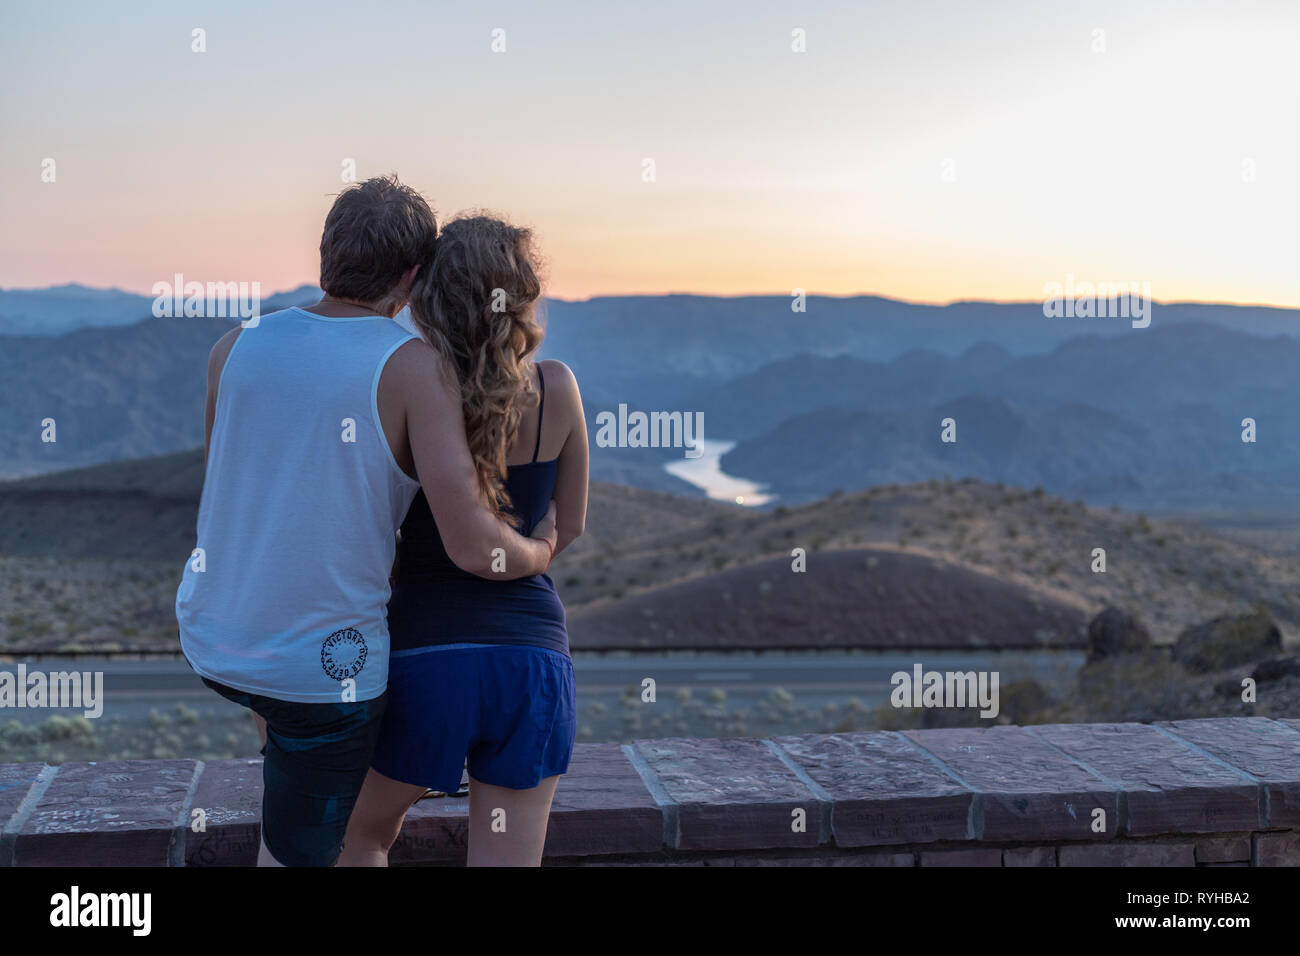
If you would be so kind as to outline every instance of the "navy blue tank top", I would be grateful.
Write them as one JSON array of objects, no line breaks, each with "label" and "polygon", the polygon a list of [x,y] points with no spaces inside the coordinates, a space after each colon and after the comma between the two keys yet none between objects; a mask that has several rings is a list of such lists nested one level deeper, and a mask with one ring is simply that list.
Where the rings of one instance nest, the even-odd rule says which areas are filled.
[{"label": "navy blue tank top", "polygon": [[[392,651],[444,644],[467,643],[531,645],[569,653],[564,607],[549,576],[544,574],[508,581],[489,580],[459,569],[447,554],[424,492],[418,491],[401,526],[401,539],[397,551],[399,562],[387,613]],[[504,483],[522,534],[528,535],[544,516],[554,493],[558,459],[538,462],[544,401],[544,379],[539,368],[540,396],[537,439],[532,462],[508,467]]]}]

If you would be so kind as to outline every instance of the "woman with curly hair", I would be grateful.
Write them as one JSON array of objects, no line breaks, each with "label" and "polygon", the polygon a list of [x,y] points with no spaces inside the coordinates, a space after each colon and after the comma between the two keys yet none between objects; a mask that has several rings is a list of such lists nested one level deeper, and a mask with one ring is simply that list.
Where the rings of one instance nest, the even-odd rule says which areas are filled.
[{"label": "woman with curly hair", "polygon": [[[340,865],[384,865],[409,807],[429,790],[456,793],[466,767],[470,776],[469,865],[539,865],[557,777],[567,770],[576,733],[575,688],[563,607],[550,576],[543,574],[511,580],[490,580],[463,571],[448,557],[424,492],[418,493],[403,523],[388,617],[391,645],[388,704],[370,770],[349,823]],[[439,236],[432,266],[412,290],[411,316],[417,331],[439,354],[459,383],[466,435],[482,500],[524,534],[545,517],[554,500],[557,513],[556,554],[583,533],[587,501],[588,444],[580,395],[572,372],[562,362],[532,360],[544,336],[534,311],[542,290],[529,231],[484,214],[453,219]]]}]

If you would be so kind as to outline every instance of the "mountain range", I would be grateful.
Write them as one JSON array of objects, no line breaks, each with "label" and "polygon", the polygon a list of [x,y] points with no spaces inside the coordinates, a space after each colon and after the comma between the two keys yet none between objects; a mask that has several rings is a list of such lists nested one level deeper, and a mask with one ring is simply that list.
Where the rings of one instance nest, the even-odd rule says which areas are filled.
[{"label": "mountain range", "polygon": [[[85,328],[127,326],[153,316],[153,297],[114,289],[98,289],[75,283],[41,289],[0,289],[0,335],[57,336]],[[270,296],[261,304],[264,311],[315,301],[321,292],[316,286],[304,285],[296,289]]]},{"label": "mountain range", "polygon": [[[792,312],[789,298],[774,296],[723,298],[671,295],[548,301],[543,312],[548,332],[542,354],[566,360],[580,380],[589,420],[624,403],[633,409],[703,411],[706,437],[739,442],[721,462],[727,472],[767,484],[780,502],[808,500],[834,491],[942,477],[976,477],[1136,508],[1220,512],[1240,507],[1291,509],[1299,502],[1293,487],[1300,456],[1299,318],[1293,310],[1196,304],[1155,304],[1150,328],[1135,329],[1124,319],[1048,319],[1038,303],[921,305],[874,297],[809,297],[806,312]],[[0,291],[0,333],[0,358],[0,477],[14,477],[178,451],[201,442],[204,368],[209,347],[233,323],[220,319],[148,318],[149,297],[64,285],[48,290]],[[681,449],[597,447],[593,428],[592,475],[602,480],[681,494],[702,494],[661,467]],[[268,299],[263,309],[313,301],[320,290],[307,286]],[[955,420],[957,442],[941,442],[940,423]],[[1240,441],[1245,418],[1256,422],[1257,442]],[[43,420],[57,422],[57,442],[42,442]]]},{"label": "mountain range", "polygon": [[[993,347],[975,347],[956,359],[928,352],[909,352],[889,364],[801,355],[730,383],[725,395],[698,396],[714,428],[743,439],[721,462],[726,471],[771,484],[789,500],[811,499],[829,491],[947,476],[979,478],[1128,506],[1168,507],[1171,494],[1184,504],[1194,488],[1207,508],[1291,508],[1300,503],[1293,478],[1300,469],[1300,343],[1288,336],[1260,337],[1197,320],[1148,330],[1141,337],[1073,339],[1044,354],[1015,357]],[[788,386],[789,403],[775,402],[770,383],[779,380]],[[952,441],[944,442],[942,422],[953,421]],[[1242,441],[1248,420],[1253,421],[1254,442]]]}]

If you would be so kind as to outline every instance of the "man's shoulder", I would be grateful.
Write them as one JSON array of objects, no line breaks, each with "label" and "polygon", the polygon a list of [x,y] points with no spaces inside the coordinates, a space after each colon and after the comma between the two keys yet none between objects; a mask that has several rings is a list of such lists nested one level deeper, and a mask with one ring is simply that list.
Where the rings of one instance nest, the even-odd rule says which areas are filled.
[{"label": "man's shoulder", "polygon": [[404,377],[408,375],[427,375],[432,370],[440,369],[441,357],[438,352],[417,336],[400,343],[392,354],[385,368],[385,372],[392,370],[397,377]]},{"label": "man's shoulder", "polygon": [[401,397],[405,401],[412,402],[429,396],[432,389],[458,390],[456,373],[448,361],[438,352],[419,337],[403,341],[392,353],[382,371],[380,383],[381,392]]},{"label": "man's shoulder", "polygon": [[210,351],[208,367],[210,376],[218,376],[243,329],[241,325],[237,325],[219,338]]}]

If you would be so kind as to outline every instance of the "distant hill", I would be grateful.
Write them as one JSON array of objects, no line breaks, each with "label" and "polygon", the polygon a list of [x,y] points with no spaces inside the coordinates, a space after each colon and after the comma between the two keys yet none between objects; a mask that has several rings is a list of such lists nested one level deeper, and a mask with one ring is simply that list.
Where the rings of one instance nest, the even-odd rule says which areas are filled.
[{"label": "distant hill", "polygon": [[[1300,398],[1296,312],[1290,310],[1187,304],[1155,306],[1151,329],[1134,329],[1123,319],[1045,319],[1037,303],[920,305],[873,297],[810,297],[804,313],[791,312],[789,298],[774,296],[723,298],[676,295],[547,302],[544,354],[566,360],[578,375],[589,418],[619,408],[704,412],[706,437],[740,441],[724,466],[739,477],[765,482],[780,499],[793,502],[870,484],[966,475],[1044,487],[1097,502],[1163,510],[1224,511],[1235,503],[1221,476],[1252,490],[1254,503],[1277,511],[1295,505],[1292,476],[1300,462],[1300,419],[1290,413]],[[42,295],[108,327],[83,328],[61,335],[0,336],[0,479],[180,451],[201,442],[204,367],[211,344],[232,324],[220,319],[155,319],[115,326],[112,308],[95,312],[99,298],[118,302],[109,291],[66,288],[16,293],[23,316]],[[683,495],[701,494],[662,468],[680,449],[604,448],[592,444],[592,475],[601,480]],[[958,446],[934,453],[935,413],[957,400],[966,402]],[[1259,443],[1244,449],[1231,441],[1247,415],[1259,421]],[[306,287],[267,301],[266,307],[316,295]],[[58,442],[42,443],[42,421],[56,421]],[[981,406],[995,416],[986,422],[969,419]],[[840,442],[860,452],[838,456]]]},{"label": "distant hill", "polygon": [[[0,378],[7,384],[0,392],[0,478],[34,474],[182,450],[201,442],[206,360],[212,344],[235,323],[223,319],[143,317],[138,314],[132,324],[83,322],[83,327],[67,333],[0,337]],[[320,291],[309,286],[267,299],[262,306],[269,311],[317,300]],[[56,442],[42,442],[43,420],[55,420]],[[125,293],[85,290],[114,300]],[[142,315],[150,316],[147,298]]]},{"label": "distant hill", "polygon": [[[725,470],[771,484],[784,492],[787,500],[815,499],[834,489],[854,490],[877,485],[922,481],[938,476],[971,477],[1087,497],[1104,496],[1118,479],[1140,489],[1144,480],[1178,473],[1184,481],[1208,468],[1238,466],[1232,456],[1240,453],[1239,428],[1213,409],[1194,417],[1196,427],[1174,427],[1162,418],[1154,427],[1084,404],[1022,405],[983,395],[969,395],[923,410],[825,409],[794,418],[723,456]],[[1280,487],[1293,448],[1269,449]],[[942,442],[940,421],[951,418],[956,424],[956,442]]]},{"label": "distant hill", "polygon": [[[1149,624],[1157,641],[1170,642],[1180,629],[1221,614],[1262,606],[1278,621],[1288,639],[1300,638],[1300,554],[1270,554],[1197,527],[1063,501],[1048,494],[975,481],[930,481],[833,496],[807,505],[757,512],[719,503],[593,483],[586,535],[556,559],[551,571],[572,618],[575,646],[684,646],[692,639],[700,646],[900,646],[899,629],[914,646],[972,646],[971,634],[993,646],[1029,646],[1039,631],[1056,631],[1053,641],[1071,643],[1074,624],[1110,603],[1132,608]],[[190,452],[0,484],[0,647],[175,648],[174,595],[183,563],[192,546],[202,475],[201,452]],[[790,571],[792,548],[807,552],[807,573]],[[985,606],[1007,615],[1005,629],[991,629]],[[1093,548],[1106,550],[1106,572],[1093,573]]]},{"label": "distant hill", "polygon": [[[0,335],[57,336],[85,328],[125,326],[152,317],[153,297],[114,289],[97,289],[74,283],[49,288],[0,290]],[[269,311],[289,305],[300,305],[319,298],[320,290],[309,284],[296,289],[268,296],[262,303],[263,310]]]},{"label": "distant hill", "polygon": [[[0,394],[0,480],[180,451],[202,442],[203,402],[207,356],[214,342],[236,323],[224,319],[150,318],[119,326],[90,324],[62,335],[0,336],[0,379],[6,383]],[[647,449],[619,449],[615,454],[594,454],[592,470],[595,477],[690,496],[703,493],[661,470],[663,455]],[[264,310],[309,303],[319,298],[319,289],[305,287],[265,301]],[[43,421],[54,419],[57,441],[42,442]],[[586,398],[593,417],[596,411],[589,393]]]},{"label": "distant hill", "polygon": [[[0,483],[0,555],[77,559],[134,559],[170,562],[180,567],[194,545],[198,505],[205,475],[202,448],[168,455],[124,461]],[[620,546],[659,536],[673,529],[694,527],[701,518],[734,510],[727,505],[593,482],[589,507],[589,533],[574,547],[581,549],[613,532]]]},{"label": "distant hill", "polygon": [[202,449],[169,455],[68,471],[0,484],[0,553],[24,557],[119,559],[169,562],[179,570],[194,546],[198,504],[205,475]]},{"label": "distant hill", "polygon": [[50,288],[31,290],[0,290],[0,335],[59,335],[82,328],[96,326],[119,326],[135,323],[151,315],[150,298],[116,289],[96,289],[77,284],[69,284]]},{"label": "distant hill", "polygon": [[[948,476],[1000,481],[1084,498],[1090,502],[1169,511],[1293,510],[1300,502],[1293,476],[1300,470],[1300,388],[1300,342],[1280,335],[1267,340],[1198,321],[1151,329],[1138,338],[1077,338],[1043,355],[1012,357],[991,350],[954,359],[929,353],[910,353],[890,363],[869,363],[849,357],[798,356],[699,396],[707,419],[727,433],[751,436],[723,458],[723,470],[768,484],[788,501],[811,500],[833,491]],[[940,422],[955,419],[957,442],[942,443]],[[1255,419],[1257,442],[1242,443],[1242,420]]]},{"label": "distant hill", "polygon": [[849,355],[821,356],[805,352],[782,359],[724,383],[701,386],[681,400],[684,407],[703,410],[707,432],[733,440],[754,438],[782,424],[823,409],[904,409],[929,406],[940,397],[967,393],[984,381],[984,375],[1009,365],[1014,357],[999,346],[984,343],[955,358],[925,349],[912,349],[889,362],[873,361]]},{"label": "distant hill", "polygon": [[[716,381],[734,378],[781,358],[803,352],[830,355],[845,354],[887,362],[917,348],[955,357],[982,343],[995,343],[1014,355],[1042,354],[1077,336],[1128,337],[1146,333],[1122,319],[1047,319],[1039,303],[960,302],[937,307],[872,296],[808,297],[805,312],[792,313],[790,296],[711,297],[690,295],[653,296],[601,297],[579,302],[548,302],[550,347],[556,356],[592,372],[605,367],[610,381],[631,381],[651,370],[686,380]],[[1262,307],[1156,303],[1152,306],[1152,329],[1189,321],[1211,322],[1257,336],[1300,335],[1300,318],[1295,310]]]},{"label": "distant hill", "polygon": [[[194,545],[197,511],[204,475],[202,451],[197,449],[175,454],[121,462],[0,483],[0,653],[6,647],[175,649],[175,621],[172,608],[181,570]],[[557,568],[571,567],[593,555],[635,549],[666,534],[688,532],[702,521],[734,510],[731,506],[596,482],[591,487],[587,534],[557,561]]]},{"label": "distant hill", "polygon": [[1126,415],[1214,405],[1236,408],[1256,405],[1268,410],[1300,393],[1300,384],[1293,372],[1300,360],[1300,341],[1286,336],[1262,337],[1203,322],[1187,322],[1147,330],[1133,337],[1080,336],[1041,354],[1014,356],[999,345],[984,342],[955,357],[917,348],[885,363],[848,355],[824,356],[806,352],[786,357],[724,383],[700,387],[689,396],[704,413],[715,434],[734,439],[752,437],[802,413],[826,407],[887,409],[927,407],[967,394],[978,393],[1028,404],[1075,402]]},{"label": "distant hill", "polygon": [[1086,638],[1086,605],[1048,599],[1029,590],[939,559],[895,550],[822,551],[810,557],[808,571],[795,573],[789,557],[761,561],[630,596],[620,601],[569,615],[571,645],[577,649],[656,648],[690,649],[700,646],[702,629],[707,629],[709,648],[764,649],[798,646],[812,648],[868,647],[873,649],[960,648],[1044,649],[1084,646]]}]

